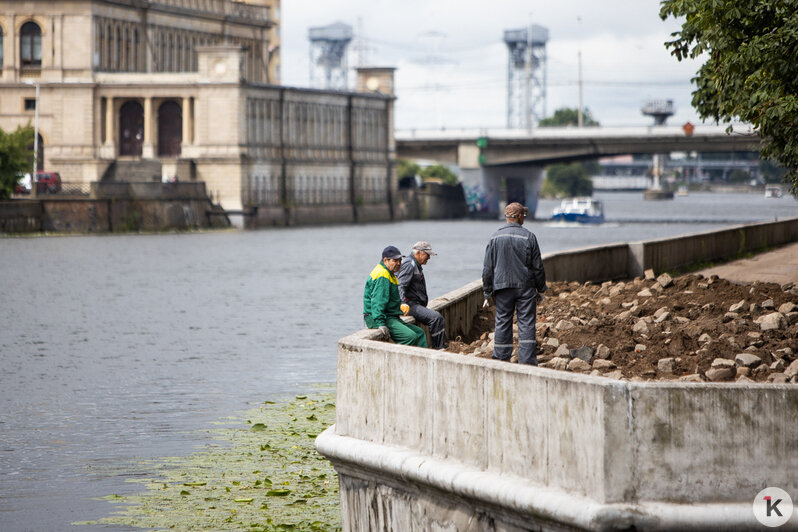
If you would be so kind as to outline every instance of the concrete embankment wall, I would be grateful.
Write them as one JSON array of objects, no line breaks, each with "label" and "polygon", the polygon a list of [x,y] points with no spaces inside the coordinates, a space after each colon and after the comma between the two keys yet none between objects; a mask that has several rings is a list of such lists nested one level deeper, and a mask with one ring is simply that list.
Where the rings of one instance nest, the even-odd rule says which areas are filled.
[{"label": "concrete embankment wall", "polygon": [[[792,421],[798,408],[798,388],[793,385],[677,382],[637,383],[567,373],[381,342],[373,330],[363,330],[339,340],[336,424],[317,438],[317,449],[332,460],[339,474],[344,530],[495,530],[634,529],[657,530],[748,530],[760,527],[751,510],[755,494],[769,485],[798,494],[798,425]],[[634,263],[621,244],[547,255],[544,260],[554,279],[593,281],[628,276],[631,269],[655,265]],[[476,314],[482,298],[479,280],[431,302],[446,318],[448,335],[463,334]],[[755,226],[772,246],[778,243],[774,235],[795,241],[797,219]],[[712,233],[691,236],[712,248]],[[741,228],[714,233],[723,242]],[[694,260],[706,260],[702,246],[694,246]],[[637,244],[660,249],[668,239]],[[785,528],[798,530],[798,511]],[[600,259],[614,263],[605,269],[595,266]]]},{"label": "concrete embankment wall", "polygon": [[67,195],[45,195],[34,200],[20,200],[0,202],[0,233],[54,232],[75,233],[99,232],[154,231],[173,229],[191,229],[211,227],[226,227],[230,224],[225,216],[208,215],[213,207],[205,192],[204,183],[112,183],[93,183],[91,197],[71,197]]}]

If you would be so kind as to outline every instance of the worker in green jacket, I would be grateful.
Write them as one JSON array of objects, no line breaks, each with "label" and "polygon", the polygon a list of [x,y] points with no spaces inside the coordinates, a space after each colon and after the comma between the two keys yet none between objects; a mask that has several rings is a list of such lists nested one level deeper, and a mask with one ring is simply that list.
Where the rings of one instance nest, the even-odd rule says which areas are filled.
[{"label": "worker in green jacket", "polygon": [[428,347],[425,332],[417,326],[403,322],[400,318],[401,314],[406,314],[400,307],[401,302],[398,287],[398,281],[395,274],[401,266],[403,256],[395,246],[387,246],[382,253],[382,260],[371,272],[365,284],[363,313],[367,327],[380,330],[385,338],[391,338],[396,342],[400,344]]}]

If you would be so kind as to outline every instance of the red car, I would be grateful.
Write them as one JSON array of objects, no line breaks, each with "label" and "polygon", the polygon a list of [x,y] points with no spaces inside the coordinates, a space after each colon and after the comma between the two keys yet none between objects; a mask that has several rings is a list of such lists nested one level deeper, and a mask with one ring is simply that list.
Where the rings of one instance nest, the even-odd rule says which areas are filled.
[{"label": "red car", "polygon": [[62,185],[60,174],[56,172],[37,171],[36,175],[37,185],[37,193],[56,193],[61,191]]}]

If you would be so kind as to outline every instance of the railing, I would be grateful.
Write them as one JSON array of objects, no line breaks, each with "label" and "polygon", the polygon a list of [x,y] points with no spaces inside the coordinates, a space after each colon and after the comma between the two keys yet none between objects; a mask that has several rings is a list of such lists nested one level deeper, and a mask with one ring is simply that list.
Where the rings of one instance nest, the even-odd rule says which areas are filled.
[{"label": "railing", "polygon": [[266,6],[248,4],[241,2],[235,2],[227,0],[159,0],[151,2],[151,4],[158,4],[173,7],[205,12],[244,19],[263,21],[269,20],[269,8]]}]

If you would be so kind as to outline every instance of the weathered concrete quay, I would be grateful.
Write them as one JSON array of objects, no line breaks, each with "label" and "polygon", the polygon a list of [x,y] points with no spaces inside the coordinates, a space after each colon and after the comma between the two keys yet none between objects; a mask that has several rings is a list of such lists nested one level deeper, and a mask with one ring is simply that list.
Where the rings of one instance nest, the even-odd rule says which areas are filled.
[{"label": "weathered concrete quay", "polygon": [[[748,530],[761,528],[752,511],[753,498],[765,487],[778,487],[793,495],[798,494],[798,388],[793,384],[634,382],[567,373],[380,342],[375,331],[362,330],[339,340],[336,424],[317,437],[317,450],[331,459],[339,474],[344,530],[620,530]],[[604,280],[634,276],[642,269],[668,269],[798,240],[798,218],[784,221],[741,226],[727,230],[640,243],[612,245],[546,255],[544,259],[551,280]],[[449,338],[466,332],[483,299],[479,280],[431,302],[446,318]],[[781,529],[798,530],[798,513]]]}]

